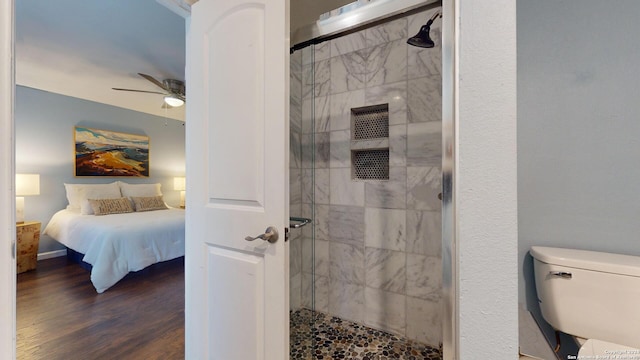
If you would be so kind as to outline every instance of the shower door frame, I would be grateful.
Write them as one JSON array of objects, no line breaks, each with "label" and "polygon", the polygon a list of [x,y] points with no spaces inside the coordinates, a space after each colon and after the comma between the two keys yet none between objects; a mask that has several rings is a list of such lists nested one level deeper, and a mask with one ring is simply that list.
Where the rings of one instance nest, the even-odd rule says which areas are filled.
[{"label": "shower door frame", "polygon": [[442,234],[442,279],[443,313],[442,323],[443,337],[443,360],[450,360],[459,359],[459,333],[458,272],[458,261],[456,229],[457,219],[454,198],[455,169],[456,129],[457,128],[455,111],[457,106],[457,96],[458,92],[456,79],[457,61],[456,47],[457,39],[455,20],[457,16],[456,0],[443,0],[442,9],[442,139],[442,206],[441,210]]},{"label": "shower door frame", "polygon": [[327,39],[338,37],[355,29],[361,28],[370,24],[382,22],[396,16],[401,16],[411,11],[417,11],[438,5],[442,7],[442,167],[441,171],[442,189],[441,219],[442,231],[442,279],[443,313],[442,320],[443,342],[443,360],[459,359],[459,311],[457,278],[458,274],[458,255],[456,243],[456,212],[454,198],[456,131],[456,117],[455,113],[458,92],[456,80],[457,63],[456,52],[457,30],[455,18],[458,13],[455,0],[376,0],[383,5],[376,7],[363,7],[332,19],[318,21],[300,29],[292,34],[292,49],[296,50]]}]

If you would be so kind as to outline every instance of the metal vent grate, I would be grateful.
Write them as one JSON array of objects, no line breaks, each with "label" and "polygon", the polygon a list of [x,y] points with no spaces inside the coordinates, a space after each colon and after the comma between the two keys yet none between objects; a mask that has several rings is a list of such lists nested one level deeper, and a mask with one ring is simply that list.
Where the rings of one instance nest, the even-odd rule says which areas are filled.
[{"label": "metal vent grate", "polygon": [[377,150],[370,150],[352,151],[353,170],[353,179],[374,180],[389,180],[389,149],[379,149]]},{"label": "metal vent grate", "polygon": [[352,109],[352,139],[355,140],[385,138],[389,136],[389,117],[388,104],[384,104],[360,108]]}]

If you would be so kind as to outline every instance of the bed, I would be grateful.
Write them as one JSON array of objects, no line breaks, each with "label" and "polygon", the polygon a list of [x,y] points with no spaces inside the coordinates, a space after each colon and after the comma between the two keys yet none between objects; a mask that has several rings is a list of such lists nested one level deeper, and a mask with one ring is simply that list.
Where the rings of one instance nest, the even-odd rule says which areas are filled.
[{"label": "bed", "polygon": [[[83,255],[82,260],[91,265],[91,281],[98,293],[102,293],[123,278],[130,272],[139,271],[153,264],[174,259],[183,256],[185,251],[185,212],[181,209],[171,208],[164,205],[152,211],[128,211],[124,213],[111,213],[101,216],[77,205],[97,196],[95,191],[83,191],[84,195],[78,200],[69,198],[70,191],[67,187],[69,206],[55,213],[42,233],[47,235],[74,251]],[[120,203],[129,202],[138,197],[124,196],[127,192],[121,191]],[[102,195],[103,202],[119,199],[111,197],[116,195],[108,192]],[[138,209],[135,205],[131,201],[131,208]]]}]

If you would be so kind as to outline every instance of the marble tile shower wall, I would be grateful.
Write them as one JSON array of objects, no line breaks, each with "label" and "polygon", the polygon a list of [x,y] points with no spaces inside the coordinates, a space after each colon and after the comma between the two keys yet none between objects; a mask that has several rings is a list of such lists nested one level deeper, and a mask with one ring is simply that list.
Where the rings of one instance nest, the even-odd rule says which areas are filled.
[{"label": "marble tile shower wall", "polygon": [[[292,147],[302,151],[292,153],[292,183],[299,184],[302,216],[315,218],[315,249],[312,249],[311,227],[304,228],[301,249],[291,244],[291,251],[301,251],[300,274],[299,290],[300,306],[311,308],[312,269],[315,265],[315,309],[376,328],[390,331],[427,344],[438,345],[442,340],[441,315],[441,205],[438,196],[441,186],[441,67],[440,22],[434,24],[430,32],[437,45],[432,49],[420,49],[406,44],[407,38],[415,34],[433,13],[433,9],[316,45],[313,54],[310,48],[303,49],[301,56],[301,104],[299,133],[292,131]],[[386,181],[355,181],[351,179],[350,127],[351,108],[384,103],[389,105],[390,180]],[[292,117],[292,128],[298,129],[297,120]]]}]

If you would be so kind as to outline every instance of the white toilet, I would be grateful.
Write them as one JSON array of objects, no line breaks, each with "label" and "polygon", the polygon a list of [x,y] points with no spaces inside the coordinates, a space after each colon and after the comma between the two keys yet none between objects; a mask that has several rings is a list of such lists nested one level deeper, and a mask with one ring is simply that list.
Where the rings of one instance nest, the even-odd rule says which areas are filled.
[{"label": "white toilet", "polygon": [[614,359],[640,359],[640,256],[632,256],[572,249],[533,246],[530,252],[534,259],[535,282],[538,298],[544,319],[557,330],[577,337],[582,346],[578,355],[579,359],[609,358]]}]

